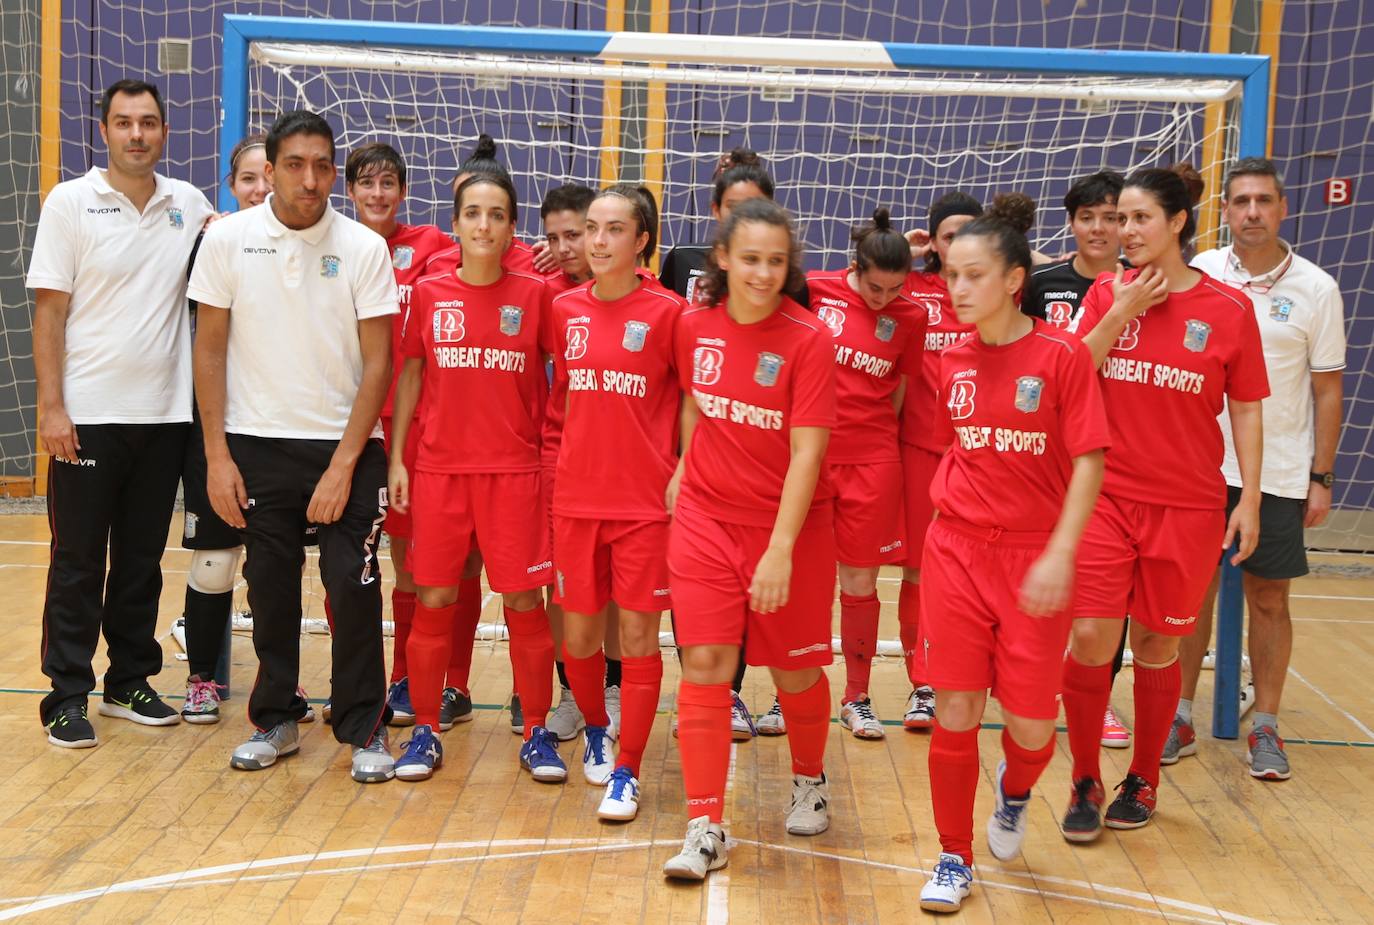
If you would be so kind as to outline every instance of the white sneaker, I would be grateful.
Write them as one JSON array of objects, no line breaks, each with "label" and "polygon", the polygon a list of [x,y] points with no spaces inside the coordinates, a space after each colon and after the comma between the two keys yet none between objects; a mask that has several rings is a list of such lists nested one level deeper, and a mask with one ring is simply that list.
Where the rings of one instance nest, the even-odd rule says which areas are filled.
[{"label": "white sneaker", "polygon": [[585,779],[590,785],[601,786],[608,782],[615,765],[611,743],[612,737],[607,727],[586,725],[583,735],[583,770]]},{"label": "white sneaker", "polygon": [[791,806],[786,819],[786,829],[789,834],[808,836],[817,835],[827,830],[829,825],[828,804],[828,786],[824,773],[818,777],[809,777],[802,775],[794,775]]},{"label": "white sneaker", "polygon": [[935,714],[935,691],[928,686],[922,686],[914,689],[910,694],[903,722],[904,729],[913,730],[921,730],[931,728],[934,722]]},{"label": "white sneaker", "polygon": [[973,881],[973,868],[963,863],[962,858],[957,855],[942,853],[930,880],[921,888],[920,905],[923,910],[940,913],[958,912],[962,900],[970,894]]},{"label": "white sneaker", "polygon": [[610,686],[605,688],[604,694],[606,711],[611,721],[611,728],[613,735],[618,735],[621,719],[621,688],[617,686]]},{"label": "white sneaker", "polygon": [[987,836],[991,853],[1001,861],[1011,861],[1019,855],[1027,826],[1027,812],[1029,797],[1015,801],[1004,794],[1003,781],[1006,770],[1006,762],[1002,760],[999,764],[995,778],[996,805],[987,825]]},{"label": "white sneaker", "polygon": [[558,705],[549,715],[545,728],[557,736],[560,741],[571,741],[586,725],[585,720],[569,688],[563,687]]},{"label": "white sneaker", "polygon": [[384,726],[375,732],[366,746],[352,748],[351,775],[353,780],[360,783],[377,783],[392,780],[395,772],[395,760],[390,751],[388,737]]},{"label": "white sneaker", "polygon": [[840,712],[840,720],[854,736],[864,739],[882,739],[886,736],[881,722],[874,712],[870,700],[865,696],[864,698],[843,703]]},{"label": "white sneaker", "polygon": [[604,820],[615,821],[631,821],[636,817],[640,798],[640,784],[628,767],[616,767],[607,782],[605,794],[598,808],[598,817]]},{"label": "white sneaker", "polygon": [[757,735],[756,727],[752,716],[738,693],[734,693],[732,697],[731,714],[731,732],[733,741],[748,741]]},{"label": "white sneaker", "polygon": [[297,725],[295,721],[285,721],[268,730],[254,732],[250,739],[236,748],[231,757],[231,767],[243,770],[260,770],[271,766],[280,758],[297,752],[299,748]]},{"label": "white sneaker", "polygon": [[665,876],[677,879],[701,881],[708,872],[726,866],[728,859],[726,844],[722,826],[711,822],[708,816],[700,816],[689,821],[683,847],[679,853],[664,864],[663,871]]},{"label": "white sneaker", "polygon": [[759,735],[768,736],[781,736],[786,734],[786,724],[779,701],[776,696],[769,710],[757,720],[756,727]]}]

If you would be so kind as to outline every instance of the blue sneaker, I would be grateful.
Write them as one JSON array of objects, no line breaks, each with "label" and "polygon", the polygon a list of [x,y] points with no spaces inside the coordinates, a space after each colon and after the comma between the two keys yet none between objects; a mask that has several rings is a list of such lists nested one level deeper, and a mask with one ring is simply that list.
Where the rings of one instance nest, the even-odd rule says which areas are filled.
[{"label": "blue sneaker", "polygon": [[964,864],[960,856],[942,852],[930,879],[923,887],[920,894],[920,907],[927,911],[942,913],[956,912],[964,899],[970,894],[973,881],[973,868]]},{"label": "blue sneaker", "polygon": [[601,786],[607,783],[614,768],[614,757],[611,747],[611,738],[608,727],[586,725],[584,732],[583,770],[585,779],[590,785]]},{"label": "blue sneaker", "polygon": [[411,739],[407,742],[402,744],[403,752],[395,764],[395,777],[402,780],[417,781],[430,778],[436,769],[442,766],[443,754],[441,742],[430,725],[423,724],[414,727]]},{"label": "blue sneaker", "polygon": [[1002,761],[998,767],[995,779],[996,806],[987,824],[987,836],[991,853],[1001,861],[1012,861],[1020,852],[1027,826],[1026,812],[1030,801],[1029,794],[1020,799],[1007,796],[1004,791],[1003,780],[1006,770],[1006,762]]},{"label": "blue sneaker", "polygon": [[523,743],[519,755],[521,767],[530,771],[535,780],[542,782],[564,782],[567,776],[567,768],[558,753],[556,736],[540,725],[532,729],[530,738]]},{"label": "blue sneaker", "polygon": [[611,821],[630,821],[636,817],[640,798],[640,783],[627,766],[618,766],[613,771],[607,783],[607,789],[598,809],[598,818]]},{"label": "blue sneaker", "polygon": [[393,713],[388,725],[395,726],[409,726],[414,724],[415,718],[408,685],[408,677],[403,677],[389,687],[387,704]]}]

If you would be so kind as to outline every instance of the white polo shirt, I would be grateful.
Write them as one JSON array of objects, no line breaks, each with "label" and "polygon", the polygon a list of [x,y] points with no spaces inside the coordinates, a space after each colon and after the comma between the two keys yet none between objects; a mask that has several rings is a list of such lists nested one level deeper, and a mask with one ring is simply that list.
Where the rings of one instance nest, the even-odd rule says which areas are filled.
[{"label": "white polo shirt", "polygon": [[328,206],[319,223],[300,231],[287,228],[273,214],[271,194],[265,203],[220,219],[206,231],[192,274],[188,295],[200,303],[231,310],[226,373],[225,432],[273,438],[337,440],[343,435],[361,380],[363,365],[357,324],[360,320],[399,313],[398,291],[385,239]]},{"label": "white polo shirt", "polygon": [[[1314,446],[1313,401],[1310,373],[1344,370],[1346,346],[1342,297],[1334,279],[1314,264],[1293,252],[1287,242],[1281,242],[1291,256],[1261,277],[1251,277],[1229,246],[1200,253],[1191,261],[1194,266],[1221,281],[1246,292],[1253,303],[1261,335],[1272,396],[1262,401],[1264,442],[1261,491],[1283,498],[1307,499]],[[1226,441],[1222,472],[1229,486],[1242,485],[1227,411],[1218,418]]]},{"label": "white polo shirt", "polygon": [[201,228],[213,210],[207,198],[191,184],[155,174],[155,191],[141,214],[125,195],[111,188],[102,169],[93,168],[83,176],[57,184],[48,195],[41,211],[26,283],[28,288],[60,291],[70,295],[63,362],[63,393],[67,412],[75,424],[190,422],[192,391],[189,312],[186,297],[188,262]]}]

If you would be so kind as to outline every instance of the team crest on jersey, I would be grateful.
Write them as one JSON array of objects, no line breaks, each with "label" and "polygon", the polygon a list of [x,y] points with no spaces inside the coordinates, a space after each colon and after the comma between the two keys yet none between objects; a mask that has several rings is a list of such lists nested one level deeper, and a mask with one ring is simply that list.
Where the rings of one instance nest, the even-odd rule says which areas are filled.
[{"label": "team crest on jersey", "polygon": [[889,316],[879,314],[876,320],[875,336],[879,341],[886,342],[891,342],[896,333],[897,323],[895,319]]},{"label": "team crest on jersey", "polygon": [[1017,378],[1015,404],[1016,409],[1025,413],[1033,413],[1038,410],[1043,387],[1043,381],[1040,377],[1028,376]]},{"label": "team crest on jersey", "polygon": [[974,398],[976,391],[976,383],[970,379],[958,379],[951,384],[947,407],[950,413],[951,420],[962,420],[971,417],[975,409]]},{"label": "team crest on jersey", "polygon": [[169,208],[168,213],[169,223],[172,228],[179,229],[184,229],[184,216],[182,210],[178,208]]},{"label": "team crest on jersey", "polygon": [[341,262],[340,258],[335,255],[325,255],[321,257],[321,276],[325,278],[338,278]]},{"label": "team crest on jersey", "polygon": [[411,268],[413,262],[414,252],[414,248],[407,245],[399,245],[393,251],[393,269],[403,270]]},{"label": "team crest on jersey", "polygon": [[753,380],[762,387],[771,387],[776,385],[785,359],[779,355],[767,351],[759,353]]},{"label": "team crest on jersey", "polygon": [[842,333],[846,318],[845,312],[832,306],[822,304],[817,311],[818,318],[826,324],[833,336],[838,336]]},{"label": "team crest on jersey", "polygon": [[506,305],[500,307],[500,332],[508,336],[515,336],[520,333],[522,326],[524,309],[518,306]]},{"label": "team crest on jersey", "polygon": [[625,350],[633,352],[642,352],[650,329],[650,324],[639,321],[626,321],[622,342],[622,346]]},{"label": "team crest on jersey", "polygon": [[1269,315],[1272,320],[1283,322],[1289,322],[1293,306],[1292,300],[1286,297],[1281,296],[1273,298],[1270,308]]},{"label": "team crest on jersey", "polygon": [[1205,349],[1212,329],[1210,325],[1199,320],[1191,319],[1186,322],[1186,329],[1183,344],[1189,351],[1201,353]]},{"label": "team crest on jersey", "polygon": [[693,360],[693,381],[694,385],[710,386],[716,384],[720,380],[723,364],[723,353],[719,348],[706,346],[699,346],[694,349]]}]

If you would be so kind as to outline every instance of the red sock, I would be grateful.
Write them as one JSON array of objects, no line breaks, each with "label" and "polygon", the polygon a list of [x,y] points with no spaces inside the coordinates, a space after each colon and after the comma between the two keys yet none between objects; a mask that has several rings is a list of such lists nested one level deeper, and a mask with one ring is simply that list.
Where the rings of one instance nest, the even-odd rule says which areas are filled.
[{"label": "red sock", "polygon": [[1047,766],[1054,753],[1056,744],[1053,735],[1043,747],[1037,750],[1024,749],[1016,741],[1005,727],[1002,732],[1002,744],[1006,765],[1006,769],[1002,784],[1004,795],[1018,799],[1029,796],[1030,791]]},{"label": "red sock", "polygon": [[324,598],[323,607],[328,628],[332,637],[334,631],[334,621],[331,602],[326,590]]},{"label": "red sock", "polygon": [[437,730],[438,726],[445,667],[448,663],[456,605],[439,608],[429,608],[418,602],[415,607],[414,618],[406,645],[410,695],[417,725],[428,724]]},{"label": "red sock", "polygon": [[973,815],[976,792],[980,780],[978,742],[979,726],[963,732],[951,732],[939,724],[938,716],[932,734],[928,758],[928,766],[935,821],[943,852],[959,855],[968,866],[972,864]]},{"label": "red sock", "polygon": [[913,689],[927,685],[926,656],[923,638],[920,631],[920,584],[904,581],[901,584],[898,606],[899,630],[908,677]]},{"label": "red sock", "polygon": [[458,587],[458,597],[455,605],[457,609],[452,630],[452,643],[447,673],[447,685],[455,688],[466,695],[470,695],[470,675],[473,656],[474,637],[481,614],[481,586],[479,577],[461,580]]},{"label": "red sock", "polygon": [[563,654],[563,665],[570,688],[580,710],[588,725],[609,727],[610,720],[606,710],[604,692],[605,670],[605,653],[599,649],[589,658],[577,658],[569,653],[565,644]]},{"label": "red sock", "polygon": [[663,673],[663,661],[660,653],[647,656],[627,656],[622,659],[621,692],[621,727],[619,733],[619,751],[617,766],[627,767],[638,778],[643,755],[654,723],[660,696]]},{"label": "red sock", "polygon": [[1072,779],[1089,777],[1101,782],[1100,749],[1102,722],[1110,698],[1111,682],[1111,663],[1091,667],[1082,665],[1070,654],[1065,660],[1062,684],[1062,698],[1073,762]]},{"label": "red sock", "polygon": [[880,604],[876,594],[860,597],[840,592],[842,650],[846,667],[846,683],[844,697],[845,702],[856,700],[868,693],[871,676],[871,667],[876,651]]},{"label": "red sock", "polygon": [[541,602],[530,610],[516,611],[506,606],[504,613],[510,636],[510,647],[516,689],[520,692],[521,704],[524,717],[524,735],[527,740],[535,726],[545,726],[552,699],[554,649],[549,623],[544,606]]},{"label": "red sock", "polygon": [[406,646],[410,633],[416,607],[416,592],[393,589],[391,598],[394,630],[393,641],[393,667],[390,681],[394,683],[408,676]]},{"label": "red sock", "polygon": [[679,749],[689,819],[707,815],[715,824],[722,821],[731,742],[730,716],[731,694],[729,684],[697,685],[684,680],[680,684],[678,697]]},{"label": "red sock", "polygon": [[830,726],[830,689],[827,676],[822,669],[819,679],[810,687],[800,693],[790,693],[777,689],[777,698],[785,720],[791,754],[793,774],[814,777],[823,775],[824,753]]},{"label": "red sock", "polygon": [[1136,662],[1134,668],[1134,703],[1135,707],[1134,750],[1129,772],[1139,775],[1157,789],[1159,782],[1159,761],[1172,724],[1181,689],[1181,668],[1176,658],[1171,664],[1164,668],[1147,667]]}]

